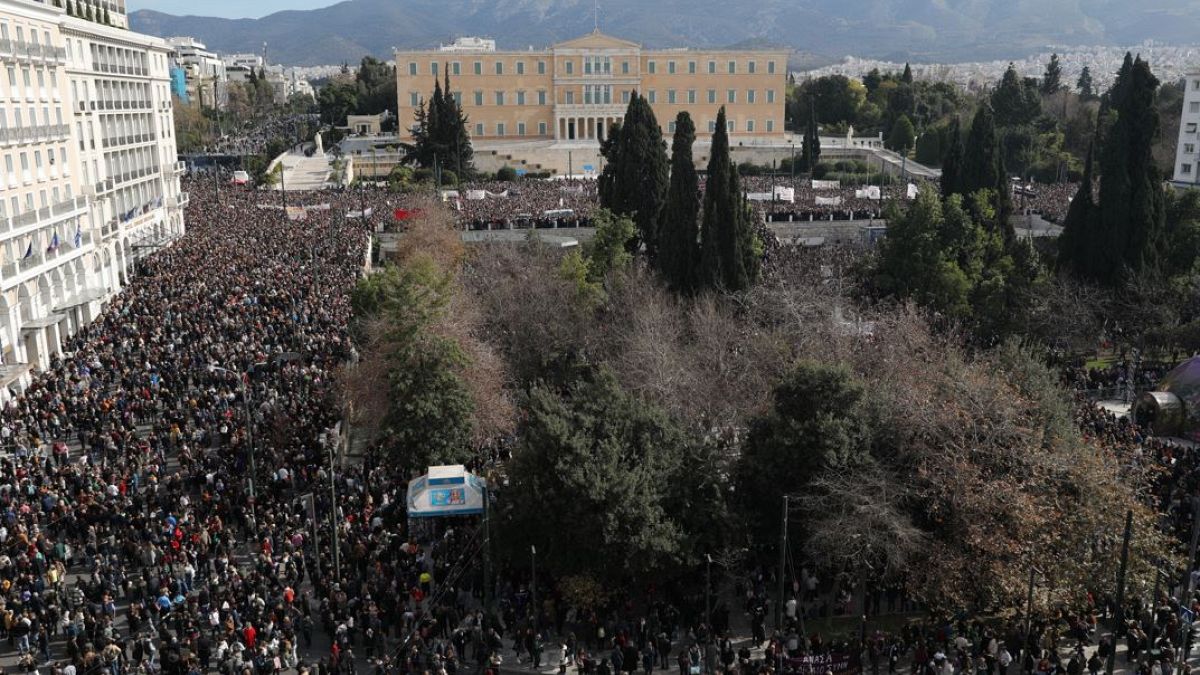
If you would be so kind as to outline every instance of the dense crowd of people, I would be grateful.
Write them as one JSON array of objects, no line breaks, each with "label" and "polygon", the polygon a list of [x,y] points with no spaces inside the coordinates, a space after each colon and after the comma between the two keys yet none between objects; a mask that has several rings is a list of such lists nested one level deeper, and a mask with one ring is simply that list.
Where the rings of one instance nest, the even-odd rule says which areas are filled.
[{"label": "dense crowd of people", "polygon": [[205,148],[203,152],[228,155],[246,156],[263,154],[271,141],[278,138],[289,139],[294,143],[302,141],[302,136],[318,124],[319,116],[311,114],[272,114],[255,120],[245,122],[242,126],[222,135],[209,147]]},{"label": "dense crowd of people", "polygon": [[600,205],[596,181],[584,179],[552,180],[530,179],[511,182],[495,181],[464,183],[454,191],[458,194],[446,198],[458,212],[458,220],[466,229],[501,229],[525,227],[582,227],[590,223],[591,212]]}]

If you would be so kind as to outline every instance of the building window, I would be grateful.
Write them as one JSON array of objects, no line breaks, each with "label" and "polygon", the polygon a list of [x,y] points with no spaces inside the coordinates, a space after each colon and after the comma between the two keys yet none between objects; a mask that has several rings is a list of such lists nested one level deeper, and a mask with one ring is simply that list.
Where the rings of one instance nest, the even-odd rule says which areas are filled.
[{"label": "building window", "polygon": [[494,65],[494,69],[495,75],[504,75],[503,67],[503,63],[498,61]]},{"label": "building window", "polygon": [[483,92],[478,90],[474,92],[474,106],[483,106]]},{"label": "building window", "polygon": [[496,123],[496,132],[497,136],[505,136],[505,123]]},{"label": "building window", "polygon": [[439,74],[438,69],[438,62],[434,61],[430,63],[430,71],[433,76],[437,76]]},{"label": "building window", "polygon": [[668,132],[671,133],[675,133],[676,129],[676,122],[671,120],[668,124]]},{"label": "building window", "polygon": [[768,133],[772,133],[774,129],[774,127],[773,120],[767,120],[766,123],[766,132]]},{"label": "building window", "polygon": [[525,71],[524,62],[519,60],[516,64],[516,71],[517,75],[524,75]]},{"label": "building window", "polygon": [[[1195,151],[1195,144],[1191,143],[1184,144],[1184,150],[1185,154],[1193,154]],[[4,111],[0,110],[0,114]]]},{"label": "building window", "polygon": [[746,89],[746,103],[754,103],[754,89]]},{"label": "building window", "polygon": [[574,90],[568,90],[564,92],[565,99],[564,103],[569,105],[574,104]]},{"label": "building window", "polygon": [[676,61],[668,61],[668,74],[676,74]]},{"label": "building window", "polygon": [[540,90],[538,93],[538,105],[542,106],[546,105],[546,91]]},{"label": "building window", "polygon": [[484,127],[483,123],[476,123],[475,128],[475,134],[478,136],[483,136],[484,132]]},{"label": "building window", "polygon": [[621,65],[622,67],[622,74],[629,74],[630,70],[630,65],[628,61],[623,61]]},{"label": "building window", "polygon": [[1189,113],[1200,113],[1200,101],[1193,101],[1189,103]]},{"label": "building window", "polygon": [[526,136],[526,124],[523,122],[519,122],[517,126],[517,136]]},{"label": "building window", "polygon": [[747,63],[747,70],[748,74],[756,74],[756,62],[752,60]]},{"label": "building window", "polygon": [[461,75],[461,66],[460,62],[452,62],[452,74],[456,76]]},{"label": "building window", "polygon": [[697,70],[696,63],[695,61],[689,61],[688,66],[688,74],[696,74]]},{"label": "building window", "polygon": [[716,70],[716,65],[715,61],[708,61],[708,74],[715,74]]},{"label": "building window", "polygon": [[710,104],[716,104],[716,90],[710,88],[707,92],[707,102]]},{"label": "building window", "polygon": [[696,104],[696,90],[692,89],[693,90],[688,90],[688,104]]},{"label": "building window", "polygon": [[727,120],[727,131],[730,133],[734,133],[736,126],[734,120]]},{"label": "building window", "polygon": [[592,88],[589,84],[584,87],[584,104],[592,104]]},{"label": "building window", "polygon": [[1191,173],[1192,165],[1189,163],[1182,163],[1181,166],[1181,173],[1186,175]]},{"label": "building window", "polygon": [[623,104],[629,104],[631,96],[629,90],[623,90],[621,98]]},{"label": "building window", "polygon": [[747,120],[746,125],[746,130],[749,134],[754,132],[754,121],[752,120]]},{"label": "building window", "polygon": [[504,106],[504,91],[495,91],[495,105],[500,106]]},{"label": "building window", "polygon": [[772,104],[775,102],[775,90],[766,90],[766,95],[767,103]]},{"label": "building window", "polygon": [[453,91],[452,96],[455,102],[455,104],[461,108],[462,104],[462,91],[454,92]]},{"label": "building window", "polygon": [[409,62],[409,76],[416,76],[418,73],[418,64],[415,62]]},{"label": "building window", "polygon": [[648,74],[656,74],[656,61],[648,61]]},{"label": "building window", "polygon": [[709,121],[708,124],[708,133],[712,134],[715,133],[716,128],[715,125],[715,121]]},{"label": "building window", "polygon": [[475,75],[482,75],[482,62],[476,61],[473,65],[473,70]]},{"label": "building window", "polygon": [[417,107],[419,104],[419,93],[415,91],[410,92],[410,107]]},{"label": "building window", "polygon": [[732,60],[728,62],[728,74],[736,74],[736,62]]},{"label": "building window", "polygon": [[544,75],[546,69],[544,61],[537,61],[537,71],[539,75]]},{"label": "building window", "polygon": [[588,58],[584,58],[584,75],[591,75],[593,70],[592,66],[593,64],[592,59]]},{"label": "building window", "polygon": [[565,71],[567,75],[573,75],[573,61],[567,60],[565,63]]},{"label": "building window", "polygon": [[516,105],[521,106],[525,105],[525,91],[517,91],[517,98]]},{"label": "building window", "polygon": [[1200,79],[1196,80],[1193,80],[1193,90],[1195,90],[1200,91]]},{"label": "building window", "polygon": [[676,92],[673,88],[668,91],[668,104],[672,104],[672,105],[676,104]]},{"label": "building window", "polygon": [[541,136],[547,136],[547,126],[546,122],[538,122],[538,134]]},{"label": "building window", "polygon": [[[1196,133],[1197,127],[1197,123],[1188,123],[1185,127],[1185,133]],[[17,126],[20,126],[19,122]],[[17,112],[19,113],[19,109]]]},{"label": "building window", "polygon": [[731,89],[727,91],[727,103],[731,104],[736,103],[736,90]]},{"label": "building window", "polygon": [[647,95],[648,102],[651,104],[656,104],[656,90],[648,90]]},{"label": "building window", "polygon": [[776,65],[774,61],[767,61],[767,70],[768,74],[775,74]]}]

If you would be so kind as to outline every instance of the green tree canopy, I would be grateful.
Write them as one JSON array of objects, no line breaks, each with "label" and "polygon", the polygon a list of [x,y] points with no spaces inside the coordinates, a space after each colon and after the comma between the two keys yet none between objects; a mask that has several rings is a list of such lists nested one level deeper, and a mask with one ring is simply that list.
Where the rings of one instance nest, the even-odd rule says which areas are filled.
[{"label": "green tree canopy", "polygon": [[999,84],[993,92],[990,101],[995,117],[995,124],[1001,127],[1008,127],[1032,123],[1041,114],[1041,102],[1038,89],[1019,77],[1014,65],[1010,63]]},{"label": "green tree canopy", "polygon": [[753,420],[735,470],[736,493],[748,526],[759,533],[779,532],[782,495],[803,492],[818,473],[829,467],[851,467],[868,460],[872,433],[871,425],[863,407],[865,390],[846,366],[804,361],[797,364],[774,388],[772,406],[767,414]]},{"label": "green tree canopy", "polygon": [[610,372],[585,372],[564,391],[535,386],[525,402],[520,445],[512,458],[510,486],[505,492],[508,511],[502,517],[502,540],[515,551],[527,551],[529,546],[560,538],[570,531],[573,545],[546,547],[544,562],[556,575],[584,575],[606,582],[650,581],[672,575],[689,550],[689,539],[700,533],[686,527],[687,510],[675,507],[687,505],[701,513],[719,512],[719,492],[690,495],[696,475],[713,470],[711,464],[694,465],[684,460],[695,455],[694,444],[664,413],[623,391]]},{"label": "green tree canopy", "polygon": [[670,183],[665,206],[661,213],[659,229],[659,251],[655,262],[658,269],[671,288],[681,292],[687,292],[693,289],[699,277],[699,240],[698,219],[700,208],[697,173],[694,164],[692,149],[695,138],[695,128],[689,113],[684,111],[677,114],[672,149]]},{"label": "green tree canopy", "polygon": [[888,140],[888,144],[890,149],[902,154],[907,154],[913,147],[915,143],[915,130],[911,121],[906,115],[901,115],[893,125]]},{"label": "green tree canopy", "polygon": [[658,247],[657,230],[660,213],[665,203],[669,176],[669,166],[661,128],[648,101],[638,93],[633,93],[621,126],[610,129],[610,139],[600,147],[606,163],[600,182],[600,204],[618,215],[628,215],[634,219],[640,239],[652,259],[656,256]]},{"label": "green tree canopy", "polygon": [[1057,54],[1055,52],[1047,64],[1041,83],[1041,94],[1048,95],[1056,93],[1062,88],[1062,68]]},{"label": "green tree canopy", "polygon": [[746,290],[757,278],[759,261],[755,236],[751,228],[750,216],[741,187],[736,165],[730,159],[725,109],[723,105],[718,113],[708,166],[701,234],[701,265],[703,282],[710,287],[733,291]]}]

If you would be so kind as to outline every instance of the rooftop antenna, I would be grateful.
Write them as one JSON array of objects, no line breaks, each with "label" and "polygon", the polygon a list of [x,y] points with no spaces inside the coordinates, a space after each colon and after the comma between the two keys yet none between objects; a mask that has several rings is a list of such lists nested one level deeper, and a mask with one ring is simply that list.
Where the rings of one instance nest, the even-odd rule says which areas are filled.
[{"label": "rooftop antenna", "polygon": [[599,0],[594,0],[594,32],[597,33],[599,32]]}]

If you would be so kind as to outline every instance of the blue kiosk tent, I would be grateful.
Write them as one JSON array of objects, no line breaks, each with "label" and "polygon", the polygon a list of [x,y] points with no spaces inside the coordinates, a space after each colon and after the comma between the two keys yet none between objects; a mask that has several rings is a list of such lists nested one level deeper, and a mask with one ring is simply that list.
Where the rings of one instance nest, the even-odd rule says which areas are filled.
[{"label": "blue kiosk tent", "polygon": [[424,518],[448,516],[479,515],[484,513],[485,498],[487,486],[485,480],[466,471],[463,465],[430,466],[428,473],[409,482],[407,493],[407,515],[411,518]]}]

